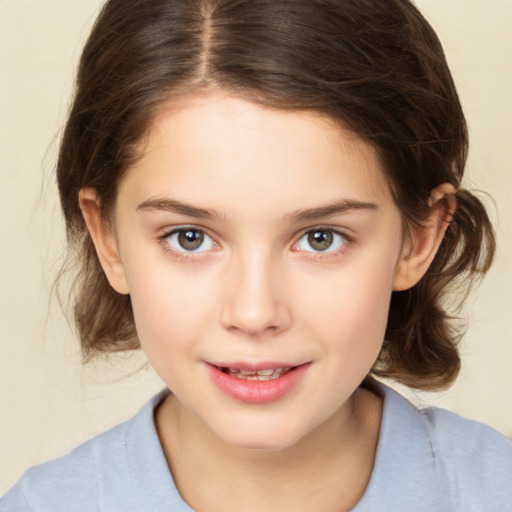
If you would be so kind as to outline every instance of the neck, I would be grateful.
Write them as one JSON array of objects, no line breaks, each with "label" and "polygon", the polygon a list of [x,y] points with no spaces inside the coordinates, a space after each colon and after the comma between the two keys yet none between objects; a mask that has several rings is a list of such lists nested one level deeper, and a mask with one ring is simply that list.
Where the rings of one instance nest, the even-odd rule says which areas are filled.
[{"label": "neck", "polygon": [[164,452],[178,489],[185,500],[196,510],[249,512],[263,510],[270,512],[286,510],[303,511],[321,511],[347,510],[355,506],[363,494],[370,479],[379,434],[381,410],[381,399],[369,391],[361,389],[356,391],[349,401],[326,421],[294,445],[280,451],[248,450],[228,445],[214,435],[198,420],[182,407],[173,395],[169,396],[156,412],[155,421]]}]

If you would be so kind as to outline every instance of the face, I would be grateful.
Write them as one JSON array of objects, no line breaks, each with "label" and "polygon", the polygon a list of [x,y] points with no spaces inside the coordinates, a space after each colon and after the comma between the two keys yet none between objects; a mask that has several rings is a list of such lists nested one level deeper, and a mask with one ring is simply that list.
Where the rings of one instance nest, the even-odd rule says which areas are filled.
[{"label": "face", "polygon": [[276,450],[291,446],[347,407],[348,400],[373,365],[383,342],[389,303],[402,246],[402,223],[374,150],[350,132],[346,132],[318,114],[269,110],[235,97],[208,94],[171,103],[161,110],[141,148],[141,157],[120,183],[115,212],[115,232],[123,279],[111,279],[116,289],[130,293],[139,337],[148,360],[174,394],[184,412],[224,442],[243,448]]}]

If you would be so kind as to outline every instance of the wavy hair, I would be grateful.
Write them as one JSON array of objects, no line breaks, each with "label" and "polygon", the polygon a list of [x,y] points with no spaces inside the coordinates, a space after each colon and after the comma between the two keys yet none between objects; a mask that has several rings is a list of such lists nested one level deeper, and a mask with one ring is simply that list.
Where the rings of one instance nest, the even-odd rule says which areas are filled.
[{"label": "wavy hair", "polygon": [[461,186],[468,148],[467,126],[441,44],[432,28],[409,0],[109,0],[103,7],[83,51],[78,69],[74,99],[62,137],[57,167],[58,185],[77,277],[74,289],[75,317],[85,360],[96,354],[134,349],[139,346],[129,296],[118,295],[110,286],[102,270],[77,203],[81,187],[95,187],[106,219],[115,201],[118,181],[137,156],[136,149],[160,106],[170,99],[206,88],[226,91],[262,105],[281,110],[315,111],[341,123],[376,148],[405,226],[421,223],[429,215],[428,193],[442,182],[456,186],[457,209],[434,261],[422,280],[410,290],[393,293],[384,345],[372,372],[421,389],[443,388],[453,381],[461,366],[456,344],[460,337],[443,305],[444,296],[456,280],[468,283],[490,267],[495,247],[493,230],[482,202]]}]

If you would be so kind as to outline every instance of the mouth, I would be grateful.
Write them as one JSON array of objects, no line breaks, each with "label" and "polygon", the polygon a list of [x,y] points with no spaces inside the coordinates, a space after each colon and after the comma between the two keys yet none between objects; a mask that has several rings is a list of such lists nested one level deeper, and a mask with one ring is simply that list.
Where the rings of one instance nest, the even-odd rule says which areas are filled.
[{"label": "mouth", "polygon": [[265,362],[257,363],[208,363],[210,376],[213,382],[219,390],[228,396],[238,401],[250,404],[260,404],[269,403],[280,399],[292,392],[305,377],[312,362],[309,362],[295,366],[278,363]]},{"label": "mouth", "polygon": [[278,379],[298,367],[284,367],[255,370],[251,370],[229,367],[216,367],[222,372],[238,379],[253,381],[268,381]]}]

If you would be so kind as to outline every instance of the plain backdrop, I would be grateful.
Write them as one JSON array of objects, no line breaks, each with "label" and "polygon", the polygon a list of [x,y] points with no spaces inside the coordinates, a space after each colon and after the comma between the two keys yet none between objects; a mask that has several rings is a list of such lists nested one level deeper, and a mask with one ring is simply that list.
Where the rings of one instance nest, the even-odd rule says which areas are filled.
[{"label": "plain backdrop", "polygon": [[[64,254],[64,237],[53,173],[56,145],[70,100],[74,71],[80,50],[100,4],[100,0],[0,0],[0,433],[0,495],[17,480],[28,466],[64,453],[82,441],[134,414],[163,385],[138,354],[82,367],[75,334],[63,316],[55,298],[51,299],[52,284]],[[463,315],[471,321],[462,345],[463,370],[456,384],[449,391],[434,395],[412,393],[416,402],[440,404],[466,416],[486,422],[507,435],[512,435],[512,293],[512,176],[510,163],[512,150],[512,0],[423,0],[416,2],[441,36],[470,125],[471,149],[465,186],[485,190],[495,201],[486,200],[497,228],[499,249],[495,265],[477,292],[471,295]]]}]

